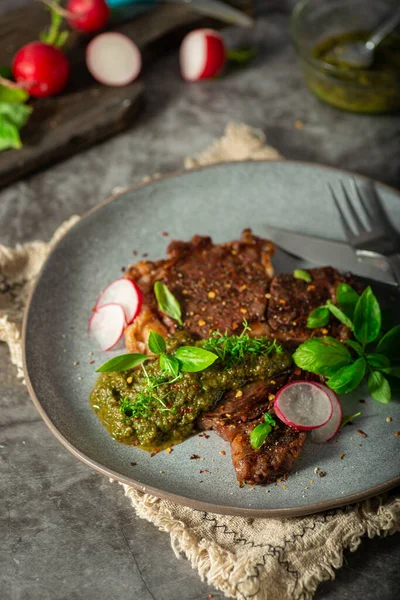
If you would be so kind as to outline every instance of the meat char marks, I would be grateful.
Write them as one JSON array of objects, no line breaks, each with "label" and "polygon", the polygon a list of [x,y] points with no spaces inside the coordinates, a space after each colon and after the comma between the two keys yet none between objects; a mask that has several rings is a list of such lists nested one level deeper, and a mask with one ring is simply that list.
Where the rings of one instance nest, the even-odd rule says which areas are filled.
[{"label": "meat char marks", "polygon": [[159,312],[154,298],[153,287],[155,281],[162,281],[176,297],[180,303],[184,328],[199,338],[207,338],[211,330],[219,329],[231,333],[240,333],[244,317],[254,330],[258,330],[259,324],[264,324],[267,301],[266,295],[273,272],[271,258],[275,246],[270,242],[254,236],[250,230],[244,230],[240,240],[215,246],[210,237],[194,236],[190,242],[173,241],[169,246],[167,252],[168,259],[155,262],[141,261],[128,269],[126,276],[135,280],[144,293],[144,309],[132,325],[127,328],[125,336],[128,351],[141,352],[145,347],[150,328],[164,335],[175,332],[175,322]]}]

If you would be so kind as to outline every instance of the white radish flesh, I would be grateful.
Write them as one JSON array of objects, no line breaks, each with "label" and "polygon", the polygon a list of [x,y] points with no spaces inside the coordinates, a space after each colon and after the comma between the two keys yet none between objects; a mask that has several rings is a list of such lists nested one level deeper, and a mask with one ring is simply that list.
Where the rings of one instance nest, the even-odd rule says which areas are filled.
[{"label": "white radish flesh", "polygon": [[97,342],[103,351],[109,350],[117,345],[123,335],[126,324],[125,314],[123,308],[118,304],[107,304],[95,310],[89,322],[89,333]]},{"label": "white radish flesh", "polygon": [[312,441],[318,443],[323,443],[328,441],[336,435],[340,428],[342,420],[342,409],[341,404],[335,392],[328,387],[318,384],[329,396],[331,400],[333,409],[332,416],[326,424],[319,428],[312,431],[311,436]]},{"label": "white radish flesh", "polygon": [[128,84],[135,80],[139,75],[141,70],[142,64],[141,52],[134,42],[129,38],[122,34],[114,32],[105,32],[95,37],[88,45],[86,51],[86,61],[87,67],[92,76],[99,82],[109,86],[123,86]]},{"label": "white radish flesh", "polygon": [[322,387],[313,382],[303,381],[298,381],[288,384],[279,390],[275,397],[274,406],[277,417],[290,426],[300,430],[309,430],[321,427],[328,422],[332,414],[332,403],[330,397]]},{"label": "white radish flesh", "polygon": [[115,303],[120,305],[123,309],[125,313],[127,324],[131,323],[140,311],[142,303],[142,293],[135,282],[126,278],[119,278],[110,284],[99,297],[99,298],[96,304],[96,309],[107,304]]}]

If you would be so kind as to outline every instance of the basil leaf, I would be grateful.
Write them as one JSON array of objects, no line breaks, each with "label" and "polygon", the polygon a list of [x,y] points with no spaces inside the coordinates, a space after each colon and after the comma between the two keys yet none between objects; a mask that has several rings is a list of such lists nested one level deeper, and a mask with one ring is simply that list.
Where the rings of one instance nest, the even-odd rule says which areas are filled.
[{"label": "basil leaf", "polygon": [[181,315],[181,309],[179,303],[173,294],[171,293],[166,285],[159,281],[154,283],[154,291],[160,311],[161,311],[171,318],[175,320],[181,325],[183,325]]},{"label": "basil leaf", "polygon": [[20,128],[26,123],[32,111],[31,107],[27,106],[23,104],[4,102],[0,102],[0,118],[4,117],[17,127]]},{"label": "basil leaf", "polygon": [[327,381],[327,385],[337,393],[340,394],[349,393],[358,387],[363,379],[366,371],[366,362],[364,358],[360,356],[353,364],[343,367],[339,370]]},{"label": "basil leaf", "polygon": [[379,334],[381,327],[381,313],[379,304],[369,285],[365,290],[359,299],[355,308],[354,315],[354,334],[356,338],[361,344],[365,345],[375,340]]},{"label": "basil leaf", "polygon": [[12,148],[15,149],[19,149],[23,146],[20,138],[18,127],[6,118],[0,116],[0,151]]},{"label": "basil leaf", "polygon": [[337,301],[340,307],[345,314],[351,319],[353,318],[354,312],[355,307],[358,301],[359,297],[358,293],[349,285],[345,283],[339,283],[336,290],[336,295]]},{"label": "basil leaf", "polygon": [[28,99],[29,95],[26,90],[22,89],[12,88],[2,85],[0,85],[0,102],[16,104],[21,104],[25,103]]},{"label": "basil leaf", "polygon": [[276,420],[269,414],[271,413],[266,413],[265,412],[264,417],[265,422],[273,426],[277,425],[276,424]]},{"label": "basil leaf", "polygon": [[384,368],[390,367],[390,361],[387,357],[382,354],[375,353],[371,353],[366,355],[366,359],[368,364],[372,367],[376,369],[380,370]]},{"label": "basil leaf", "polygon": [[308,271],[300,269],[296,269],[293,273],[294,278],[303,280],[308,283],[312,281],[312,277],[310,273]]},{"label": "basil leaf", "polygon": [[400,359],[400,325],[397,325],[385,334],[379,342],[377,347],[377,351],[393,359]]},{"label": "basil leaf", "polygon": [[353,360],[351,355],[347,348],[336,339],[328,337],[322,338],[313,338],[305,342],[299,346],[293,355],[294,362],[299,367],[305,370],[329,377],[333,376],[338,370],[347,365],[351,364]]},{"label": "basil leaf", "polygon": [[351,421],[357,417],[361,416],[361,412],[359,412],[352,415],[348,415],[344,414],[342,418],[341,424],[340,426],[341,428]]},{"label": "basil leaf", "polygon": [[362,356],[364,353],[362,346],[357,342],[353,340],[345,340],[344,343],[350,347],[360,356]]},{"label": "basil leaf", "polygon": [[353,330],[353,324],[350,318],[346,316],[346,315],[340,308],[335,305],[329,300],[328,300],[326,304],[327,309],[341,322],[352,330]]},{"label": "basil leaf", "polygon": [[400,378],[400,366],[396,365],[395,366],[391,366],[384,368],[379,369],[384,373],[393,377]]},{"label": "basil leaf", "polygon": [[315,328],[322,327],[328,324],[329,320],[329,310],[325,307],[320,307],[313,310],[308,317],[307,322],[307,328]]},{"label": "basil leaf", "polygon": [[179,375],[180,365],[178,359],[174,357],[165,354],[161,354],[160,359],[160,366],[163,371],[168,374],[175,378]]},{"label": "basil leaf", "polygon": [[155,354],[160,354],[165,353],[166,349],[166,345],[165,340],[161,335],[151,330],[149,335],[148,342],[148,346],[151,352]]},{"label": "basil leaf", "polygon": [[178,348],[175,354],[176,357],[179,361],[182,370],[186,372],[198,372],[204,370],[214,363],[218,356],[215,354],[204,349],[193,346],[183,346]]},{"label": "basil leaf", "polygon": [[118,372],[125,371],[131,369],[144,362],[149,356],[145,354],[133,353],[128,354],[124,354],[113,358],[107,361],[96,370],[96,372]]},{"label": "basil leaf", "polygon": [[368,379],[368,386],[369,392],[374,399],[382,403],[389,403],[391,399],[391,391],[389,383],[385,377],[378,371],[373,371],[370,375]]},{"label": "basil leaf", "polygon": [[266,415],[264,415],[266,422],[258,425],[251,431],[250,436],[250,443],[253,449],[257,450],[260,448],[271,431],[273,426],[277,423],[271,418],[272,423],[266,421]]}]

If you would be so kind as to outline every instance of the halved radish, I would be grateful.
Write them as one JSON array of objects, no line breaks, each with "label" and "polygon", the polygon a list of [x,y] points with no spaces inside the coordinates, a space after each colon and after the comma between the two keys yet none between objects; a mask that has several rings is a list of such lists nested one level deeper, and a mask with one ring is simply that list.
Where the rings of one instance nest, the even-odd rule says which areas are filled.
[{"label": "halved radish", "polygon": [[180,49],[180,65],[182,77],[187,81],[195,81],[215,77],[221,72],[226,62],[226,54],[224,42],[220,33],[211,29],[197,29],[187,34],[182,43]]},{"label": "halved radish", "polygon": [[274,403],[274,407],[277,417],[282,420],[285,424],[300,430],[309,430],[321,427],[328,422],[332,414],[333,409],[330,397],[322,387],[313,382],[305,381],[298,381],[288,384],[281,388],[276,395]]},{"label": "halved radish", "polygon": [[109,86],[123,86],[128,84],[135,80],[139,75],[141,70],[142,64],[141,52],[135,43],[129,38],[121,33],[113,32],[105,32],[95,37],[88,45],[86,49],[86,61],[87,67],[92,76],[99,82]]},{"label": "halved radish", "polygon": [[340,428],[342,420],[342,409],[341,404],[335,392],[328,387],[321,384],[316,384],[328,394],[332,403],[333,411],[331,417],[327,423],[319,428],[312,431],[311,436],[312,441],[318,443],[323,443],[328,441],[334,437]]},{"label": "halved radish", "polygon": [[119,278],[110,284],[99,297],[95,307],[97,309],[107,304],[119,304],[123,309],[125,313],[127,324],[131,323],[141,310],[142,300],[143,296],[141,291],[134,281],[126,278]]},{"label": "halved radish", "polygon": [[101,350],[109,350],[117,345],[123,335],[126,324],[126,320],[124,310],[119,304],[111,303],[100,307],[93,312],[89,322],[89,333],[93,336],[100,346]]}]

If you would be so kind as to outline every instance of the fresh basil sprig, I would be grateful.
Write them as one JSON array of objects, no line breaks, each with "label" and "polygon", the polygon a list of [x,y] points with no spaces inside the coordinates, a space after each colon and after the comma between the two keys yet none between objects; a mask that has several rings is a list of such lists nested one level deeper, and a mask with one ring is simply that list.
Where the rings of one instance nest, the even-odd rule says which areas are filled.
[{"label": "fresh basil sprig", "polygon": [[111,372],[120,372],[132,369],[137,366],[144,362],[149,356],[145,354],[135,353],[130,353],[117,356],[103,363],[100,367],[96,369],[96,372],[102,372],[100,373]]},{"label": "fresh basil sprig", "polygon": [[265,422],[258,425],[251,431],[250,436],[250,443],[253,449],[258,450],[262,445],[273,428],[276,424],[276,422],[269,413],[264,413],[264,420]]},{"label": "fresh basil sprig", "polygon": [[[199,347],[193,346],[182,346],[177,349],[174,356],[166,353],[167,348],[166,343],[163,337],[155,331],[151,330],[149,335],[148,342],[149,349],[155,354],[159,356],[160,366],[165,373],[174,377],[178,377],[180,371],[187,372],[196,372],[203,371],[215,362],[219,358],[216,354]],[[99,367],[95,372],[120,372],[132,369],[151,357],[145,354],[124,354],[111,359]]]},{"label": "fresh basil sprig", "polygon": [[[382,323],[381,311],[378,301],[369,286],[360,297],[348,284],[339,284],[336,295],[340,308],[328,300],[325,306],[314,309],[308,319],[308,327],[320,327],[326,324],[327,310],[351,330],[356,340],[341,342],[331,337],[312,338],[300,345],[294,353],[293,358],[296,365],[305,370],[328,377],[327,385],[338,393],[347,393],[356,389],[368,374],[368,386],[371,396],[378,401],[384,403],[390,402],[391,396],[390,384],[384,375],[400,377],[400,366],[392,363],[400,358],[400,325],[395,326],[380,339]],[[351,354],[346,345],[356,353],[356,358]],[[375,341],[375,348],[369,346]]]},{"label": "fresh basil sprig", "polygon": [[166,285],[159,281],[154,283],[154,291],[156,298],[159,310],[164,313],[172,319],[177,321],[179,325],[183,326],[182,319],[181,308],[179,303],[175,296],[171,293]]},{"label": "fresh basil sprig", "polygon": [[193,346],[181,346],[176,350],[175,355],[179,362],[183,371],[188,372],[199,372],[209,367],[217,360],[218,356],[212,352]]},{"label": "fresh basil sprig", "polygon": [[161,354],[166,352],[166,346],[165,339],[159,334],[151,330],[149,335],[148,342],[148,346],[151,352],[155,354]]}]

